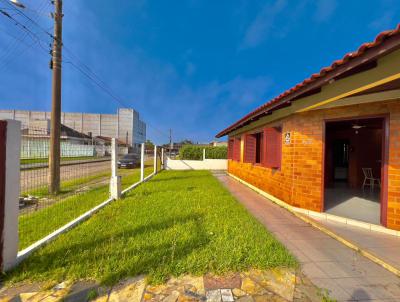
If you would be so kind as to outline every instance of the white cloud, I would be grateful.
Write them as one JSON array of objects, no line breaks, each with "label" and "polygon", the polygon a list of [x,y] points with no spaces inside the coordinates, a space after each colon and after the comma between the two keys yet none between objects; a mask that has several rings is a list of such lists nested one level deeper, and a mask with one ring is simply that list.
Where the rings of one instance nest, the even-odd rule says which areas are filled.
[{"label": "white cloud", "polygon": [[337,7],[337,3],[336,0],[318,0],[316,3],[316,9],[314,17],[315,21],[320,22],[324,22],[329,21],[329,20],[334,14]]},{"label": "white cloud", "polygon": [[[124,104],[138,110],[142,119],[165,132],[172,128],[175,139],[189,138],[197,141],[204,142],[212,139],[214,135],[234,120],[263,102],[272,83],[267,76],[252,77],[236,76],[223,80],[212,79],[195,85],[186,81],[187,75],[196,73],[196,66],[190,56],[192,51],[188,50],[183,62],[187,62],[185,75],[181,75],[173,65],[149,56],[138,47],[127,47],[103,32],[99,18],[82,3],[65,5],[69,15],[65,17],[64,36],[65,46],[69,49],[95,72],[122,100]],[[120,105],[69,64],[64,61],[63,74],[63,111],[105,112],[113,113]],[[51,72],[47,67],[48,58],[44,55],[42,60],[38,61],[37,52],[33,52],[30,57],[31,70],[21,81],[21,75],[26,68],[22,65],[18,70],[14,68],[8,76],[21,82],[21,94],[13,93],[15,100],[20,96],[21,102],[28,101],[28,104],[20,104],[26,109],[31,108],[39,110],[49,109],[51,86]],[[148,127],[149,137],[158,143],[164,143],[169,138],[161,136],[153,128]],[[71,60],[80,65],[65,49],[64,60]],[[21,99],[27,95],[32,97],[28,100]],[[11,100],[8,96],[3,94],[4,99]]]},{"label": "white cloud", "polygon": [[270,33],[273,29],[275,20],[279,14],[283,11],[287,4],[286,0],[277,0],[271,4],[269,3],[264,6],[255,18],[248,27],[245,33],[241,46],[242,49],[256,47],[266,39],[267,39]]},{"label": "white cloud", "polygon": [[398,0],[385,0],[380,3],[380,7],[376,11],[380,14],[370,23],[369,23],[368,27],[376,32],[391,29],[395,27],[400,13],[400,8],[398,4]]},{"label": "white cloud", "polygon": [[[191,57],[192,50],[188,50],[184,57],[185,74],[181,75],[175,66],[167,62],[151,57],[140,48],[126,47],[104,35],[99,28],[97,17],[90,13],[88,17],[88,25],[80,36],[73,35],[77,28],[69,28],[66,33],[66,42],[79,56],[88,65],[122,98],[125,104],[138,110],[145,121],[165,132],[172,128],[176,139],[188,138],[197,141],[208,141],[218,132],[243,113],[252,109],[266,99],[266,93],[271,85],[271,80],[266,76],[250,77],[237,76],[223,81],[211,79],[207,82],[194,85],[186,81],[186,77],[195,73],[197,68]],[[73,111],[88,110],[93,111],[102,106],[104,111],[113,112],[118,105],[84,77],[67,65],[64,71],[64,99],[68,105],[68,109]],[[153,128],[148,127],[149,137],[159,143],[167,141],[167,137],[161,137]],[[113,45],[110,47],[101,47],[101,45]],[[84,46],[80,41],[85,41]]]}]

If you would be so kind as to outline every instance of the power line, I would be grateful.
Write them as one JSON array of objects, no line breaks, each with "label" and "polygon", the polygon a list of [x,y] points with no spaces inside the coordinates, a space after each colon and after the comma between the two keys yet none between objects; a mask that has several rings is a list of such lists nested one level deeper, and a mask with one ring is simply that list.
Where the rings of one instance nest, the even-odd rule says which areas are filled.
[{"label": "power line", "polygon": [[[34,36],[39,42],[40,38],[37,35],[28,29],[27,27],[12,16],[3,10],[0,9],[1,13],[6,17],[15,23],[15,25],[20,27],[26,32],[21,36],[21,40],[24,40],[27,35],[29,34],[32,39],[33,40],[34,40],[32,36]],[[17,45],[15,40],[14,43],[8,46],[8,49],[7,49],[3,58],[13,52],[10,50],[13,50],[18,47],[18,43]],[[39,7],[39,12],[42,12],[48,5],[49,4],[46,5],[47,0],[45,0]],[[11,9],[15,10],[15,9],[12,5]],[[7,2],[7,4],[11,5],[11,4]],[[6,52],[9,51],[9,53]]]},{"label": "power line", "polygon": [[[16,48],[13,52],[14,56],[17,57],[27,50],[30,49],[34,49],[33,46],[37,44],[39,44],[35,41],[30,44],[24,41],[24,40],[13,35],[12,35],[2,28],[0,26],[0,30],[4,31],[5,33],[11,37],[16,41],[18,41],[27,47],[16,54],[16,52],[15,54]],[[4,61],[2,65],[0,65],[0,71],[3,71],[6,66],[12,61],[13,57],[11,57],[10,60],[8,60]],[[45,52],[47,55],[48,53],[48,51],[47,51],[41,47]],[[40,43],[39,45],[41,46]]]},{"label": "power line", "polygon": [[[79,63],[86,68],[88,72],[86,72],[81,68],[71,61],[67,62],[64,61],[64,63],[69,63],[75,67],[79,71],[91,80],[100,88],[116,101],[122,106],[127,107],[112,91],[100,77],[85,64],[68,48],[63,44],[64,49],[72,56],[76,58]],[[35,40],[40,43],[40,38],[26,26],[17,20],[5,11],[0,9],[0,13],[1,13],[8,18],[12,20],[15,24],[19,26],[29,34],[37,39]],[[26,17],[33,23],[38,26],[43,30],[49,35],[54,38],[53,36],[46,31],[36,22],[24,14],[22,14]],[[6,0],[0,0],[4,2]]]},{"label": "power line", "polygon": [[27,46],[31,48],[33,45],[38,44],[41,49],[48,53],[50,52],[41,44],[42,41],[40,37],[26,26],[2,9],[0,9],[0,13],[7,18],[17,26],[21,28],[25,32],[24,35],[19,38],[14,37],[15,39],[8,47],[0,59],[0,61],[4,60],[3,64],[0,66],[0,70],[3,70],[6,65],[15,57],[16,50],[20,44],[17,43],[18,41],[26,45],[24,41],[27,35],[35,42]]},{"label": "power line", "polygon": [[[64,45],[63,44],[63,48],[82,66],[86,69],[86,71],[82,68],[76,64],[69,57],[70,61],[63,61],[63,63],[71,64],[73,67],[84,75],[107,94],[116,102],[123,107],[128,107],[115,93],[93,70],[86,64],[80,60],[78,56],[73,53],[69,48]],[[13,21],[31,36],[36,38],[36,42],[39,46],[43,48],[41,44],[41,39],[25,25],[20,22],[12,16],[5,11],[0,9],[0,13],[7,17]],[[20,10],[12,6],[13,5],[5,0],[0,0],[11,6],[11,8],[26,18],[32,23],[36,26],[47,35],[53,39],[58,41],[56,37],[55,37],[40,25],[39,23],[28,16]],[[149,123],[145,123],[150,127],[162,135],[168,137],[169,135],[160,130],[153,126]]]},{"label": "power line", "polygon": [[74,67],[80,72],[84,75],[106,93],[114,100],[119,103],[119,105],[123,106],[124,107],[128,107],[120,101],[120,99],[116,96],[106,87],[102,84],[102,81],[99,81],[92,77],[89,73],[85,71],[73,62],[71,61],[62,61],[67,64],[71,64]]},{"label": "power line", "polygon": [[52,39],[56,39],[55,37],[44,28],[35,20],[34,20],[23,12],[23,11],[15,7],[9,2],[6,0],[0,0],[3,2],[7,4],[8,5],[19,14],[23,16],[35,25],[40,29],[47,35],[51,37]]},{"label": "power line", "polygon": [[[64,61],[64,63],[69,64],[70,64],[74,67],[80,72],[84,75],[106,93],[121,106],[127,108],[129,107],[120,100],[117,96],[113,94],[112,90],[111,90],[103,85],[104,81],[100,80],[100,83],[87,72],[85,71],[73,62],[71,61]],[[146,124],[164,137],[169,137],[167,136],[169,135],[162,131],[150,124],[151,123],[146,122]],[[98,76],[95,77],[99,78]]]}]

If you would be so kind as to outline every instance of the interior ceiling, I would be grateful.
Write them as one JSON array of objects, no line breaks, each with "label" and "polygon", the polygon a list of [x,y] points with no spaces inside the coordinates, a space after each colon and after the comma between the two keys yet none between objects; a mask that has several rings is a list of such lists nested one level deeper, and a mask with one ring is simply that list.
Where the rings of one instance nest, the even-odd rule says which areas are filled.
[{"label": "interior ceiling", "polygon": [[[343,121],[327,122],[326,126],[326,130],[329,131],[333,131],[348,130],[350,129],[362,131],[362,129],[382,129],[383,125],[383,119],[381,118],[371,118],[367,119],[356,119]],[[362,126],[362,128],[358,129],[352,128],[355,126]]]}]

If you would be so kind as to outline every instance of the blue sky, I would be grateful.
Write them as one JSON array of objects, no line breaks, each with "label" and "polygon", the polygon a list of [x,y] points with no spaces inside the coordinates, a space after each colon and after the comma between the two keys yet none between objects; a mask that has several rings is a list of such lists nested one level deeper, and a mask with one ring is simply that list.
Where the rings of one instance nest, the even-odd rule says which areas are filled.
[{"label": "blue sky", "polygon": [[[62,107],[64,111],[114,113],[120,105],[67,62],[85,62],[115,93],[125,104],[138,110],[143,120],[149,123],[148,136],[158,143],[166,142],[168,129],[172,127],[175,140],[186,138],[201,142],[211,141],[215,134],[251,110],[356,48],[362,43],[372,40],[382,30],[395,28],[400,19],[400,6],[397,0],[366,1],[358,0],[277,0],[267,1],[245,0],[203,0],[169,1],[131,0],[110,1],[100,0],[64,0],[64,44],[74,55],[64,51]],[[0,109],[15,109],[49,110],[51,101],[51,72],[48,68],[49,55],[46,51],[50,40],[39,28],[19,15],[13,15],[40,37],[41,44],[0,14]],[[52,23],[45,13],[53,9],[49,0],[19,0],[31,8],[25,12],[47,30],[51,30]],[[0,7],[7,8],[6,0],[0,0]]]}]

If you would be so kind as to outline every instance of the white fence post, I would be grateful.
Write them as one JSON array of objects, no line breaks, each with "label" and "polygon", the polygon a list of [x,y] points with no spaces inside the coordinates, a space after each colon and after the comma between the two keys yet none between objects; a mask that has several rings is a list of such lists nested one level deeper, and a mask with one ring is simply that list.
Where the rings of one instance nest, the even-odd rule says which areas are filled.
[{"label": "white fence post", "polygon": [[164,148],[161,148],[161,168],[164,169],[165,168],[164,165]]},{"label": "white fence post", "polygon": [[112,138],[111,153],[111,172],[112,172],[111,176],[110,185],[110,194],[113,199],[119,199],[121,196],[121,180],[120,176],[117,175],[118,167],[118,148],[117,143],[115,138]]},{"label": "white fence post", "polygon": [[2,148],[0,157],[2,161],[0,164],[1,174],[0,181],[2,182],[0,192],[0,197],[1,213],[4,217],[0,217],[3,223],[1,231],[2,231],[1,256],[2,261],[1,266],[1,270],[6,271],[13,267],[16,263],[18,251],[18,214],[19,194],[20,172],[21,122],[13,120],[7,120],[2,123],[1,143],[0,148]]},{"label": "white fence post", "polygon": [[203,162],[206,158],[206,151],[207,150],[203,149]]},{"label": "white fence post", "polygon": [[154,167],[154,174],[158,173],[157,172],[157,145],[154,145],[154,161],[153,159]]},{"label": "white fence post", "polygon": [[145,151],[145,145],[143,142],[141,145],[141,172],[140,176],[141,174],[140,180],[143,181],[144,181],[144,167]]}]

